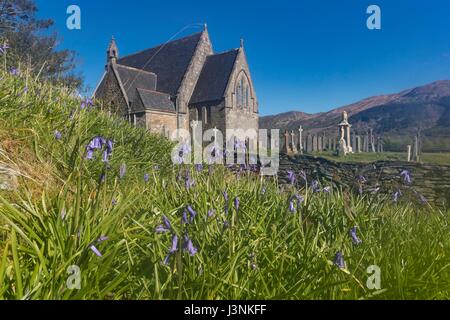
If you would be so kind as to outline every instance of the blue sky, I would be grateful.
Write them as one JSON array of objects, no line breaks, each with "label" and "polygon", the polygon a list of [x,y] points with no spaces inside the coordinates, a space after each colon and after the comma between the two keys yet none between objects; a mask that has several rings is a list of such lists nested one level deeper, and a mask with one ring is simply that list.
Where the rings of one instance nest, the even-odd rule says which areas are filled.
[{"label": "blue sky", "polygon": [[[210,1],[163,1],[141,0],[113,1],[99,0],[37,0],[40,16],[55,19],[55,29],[61,36],[61,47],[77,50],[79,70],[84,74],[87,85],[94,88],[102,75],[105,63],[106,48],[112,35],[116,38],[121,56],[145,49],[166,41],[187,25],[207,23],[215,52],[225,51],[239,46],[240,37],[245,39],[245,46],[260,105],[261,114],[265,115],[294,110],[312,113],[325,111],[375,95],[395,92],[437,80],[450,79],[450,0],[388,0],[289,0],[246,1],[242,0]],[[366,8],[372,4],[380,5],[382,13],[382,30],[368,30],[366,26]],[[66,8],[72,4],[80,5],[82,15],[82,29],[70,31],[66,27]],[[180,34],[181,36],[200,31],[201,26],[192,26]]]}]

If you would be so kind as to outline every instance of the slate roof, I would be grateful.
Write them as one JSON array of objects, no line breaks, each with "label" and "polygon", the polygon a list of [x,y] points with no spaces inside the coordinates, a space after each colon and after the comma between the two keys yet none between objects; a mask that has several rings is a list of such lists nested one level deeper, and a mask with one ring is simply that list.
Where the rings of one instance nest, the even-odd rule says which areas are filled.
[{"label": "slate roof", "polygon": [[130,101],[134,101],[137,87],[138,88],[149,90],[156,90],[157,76],[153,73],[148,72],[140,70],[126,66],[115,64],[114,67],[115,67],[119,77],[127,96]]},{"label": "slate roof", "polygon": [[153,110],[165,112],[176,112],[175,106],[173,102],[168,94],[158,92],[149,90],[139,89],[138,87],[137,92],[146,110]]},{"label": "slate roof", "polygon": [[215,101],[219,100],[223,98],[239,51],[239,49],[235,49],[230,51],[219,54],[208,56],[202,70],[194,92],[191,98],[190,104],[194,104],[202,102]]},{"label": "slate roof", "polygon": [[156,47],[139,52],[119,59],[116,63],[155,73],[158,78],[156,91],[163,92],[172,95],[176,95],[185,74],[194,55],[198,44],[203,33],[201,32],[189,36],[160,45]]}]

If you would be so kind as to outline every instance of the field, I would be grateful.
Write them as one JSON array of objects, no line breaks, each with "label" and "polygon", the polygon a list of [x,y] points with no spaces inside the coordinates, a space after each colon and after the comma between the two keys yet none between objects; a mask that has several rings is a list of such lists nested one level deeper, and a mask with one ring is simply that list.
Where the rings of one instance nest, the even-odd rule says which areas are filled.
[{"label": "field", "polygon": [[[2,72],[0,84],[0,162],[20,173],[18,189],[14,192],[0,191],[0,299],[450,299],[450,212],[401,197],[395,202],[389,197],[373,194],[356,195],[334,187],[326,181],[316,183],[306,176],[307,186],[301,189],[279,186],[274,178],[262,178],[247,170],[236,174],[221,166],[207,167],[173,166],[169,157],[172,146],[168,141],[105,115],[98,107],[72,97],[62,89],[39,83],[25,74],[13,76]],[[377,285],[368,269],[379,270],[381,282]]]},{"label": "field", "polygon": [[[315,153],[315,155],[323,157],[327,159],[339,162],[361,162],[365,163],[388,160],[399,161],[407,161],[407,157],[406,153],[391,152],[377,153],[357,153],[345,156],[346,157],[339,157],[331,155],[330,153],[325,152],[323,153]],[[423,153],[421,156],[420,163],[429,164],[450,165],[450,153]]]}]

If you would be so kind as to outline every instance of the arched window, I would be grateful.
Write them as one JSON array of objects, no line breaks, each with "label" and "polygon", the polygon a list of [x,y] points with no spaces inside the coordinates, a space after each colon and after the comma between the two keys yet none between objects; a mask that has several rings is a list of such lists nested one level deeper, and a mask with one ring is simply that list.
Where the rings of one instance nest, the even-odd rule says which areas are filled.
[{"label": "arched window", "polygon": [[248,109],[250,105],[251,94],[249,82],[247,77],[245,73],[243,71],[239,76],[236,83],[236,106],[241,108]]}]

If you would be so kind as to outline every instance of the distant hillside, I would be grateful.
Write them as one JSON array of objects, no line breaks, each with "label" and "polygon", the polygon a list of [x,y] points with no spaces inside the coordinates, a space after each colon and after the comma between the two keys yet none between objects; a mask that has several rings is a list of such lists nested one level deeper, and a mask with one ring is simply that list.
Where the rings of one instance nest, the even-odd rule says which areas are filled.
[{"label": "distant hillside", "polygon": [[411,142],[411,138],[420,127],[424,137],[424,149],[428,151],[450,151],[450,80],[444,80],[394,94],[377,96],[365,99],[359,102],[335,109],[325,113],[309,114],[294,111],[273,116],[261,117],[260,122],[260,128],[297,129],[301,124],[305,130],[312,133],[325,132],[329,134],[338,134],[336,125],[339,121],[344,110],[348,112],[350,121],[357,132],[363,133],[369,128],[373,128],[376,134],[383,135],[391,150],[403,150],[404,145]]}]

